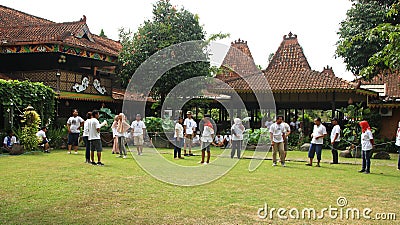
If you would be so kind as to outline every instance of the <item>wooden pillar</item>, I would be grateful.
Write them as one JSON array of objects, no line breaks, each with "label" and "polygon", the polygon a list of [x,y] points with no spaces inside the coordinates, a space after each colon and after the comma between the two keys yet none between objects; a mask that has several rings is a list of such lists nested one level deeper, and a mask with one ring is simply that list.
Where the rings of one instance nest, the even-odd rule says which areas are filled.
[{"label": "wooden pillar", "polygon": [[337,93],[333,92],[332,97],[332,118],[335,118],[336,116],[336,94]]}]

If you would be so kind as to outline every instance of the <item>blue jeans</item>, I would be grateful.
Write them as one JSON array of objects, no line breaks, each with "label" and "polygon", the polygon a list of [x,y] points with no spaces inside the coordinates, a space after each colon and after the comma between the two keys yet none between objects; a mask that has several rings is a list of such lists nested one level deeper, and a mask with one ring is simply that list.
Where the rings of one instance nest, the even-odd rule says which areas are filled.
[{"label": "blue jeans", "polygon": [[370,172],[370,167],[371,161],[370,161],[372,154],[372,150],[363,151],[362,149],[361,153],[362,151],[362,170],[368,172]]},{"label": "blue jeans", "polygon": [[317,160],[319,161],[321,160],[322,150],[323,145],[321,144],[317,144],[311,143],[308,153],[308,157],[312,159],[314,158],[316,152],[317,156]]},{"label": "blue jeans", "polygon": [[176,137],[175,139],[174,154],[174,158],[178,158],[177,157],[181,158],[181,149],[183,145],[183,138],[180,138],[179,142]]}]

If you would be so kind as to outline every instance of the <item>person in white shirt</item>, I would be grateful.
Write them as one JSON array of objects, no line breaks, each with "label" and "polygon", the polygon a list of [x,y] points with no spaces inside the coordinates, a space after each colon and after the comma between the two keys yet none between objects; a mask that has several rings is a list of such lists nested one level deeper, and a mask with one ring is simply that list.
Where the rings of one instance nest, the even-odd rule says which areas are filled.
[{"label": "person in white shirt", "polygon": [[273,123],[272,119],[268,117],[264,125],[265,127],[265,128],[269,129],[270,127]]},{"label": "person in white shirt", "polygon": [[117,114],[114,118],[114,119],[113,123],[111,127],[113,136],[113,143],[112,154],[120,154],[118,147],[118,139],[117,134],[118,120],[118,116]]},{"label": "person in white shirt", "polygon": [[[99,121],[98,122],[99,115],[99,111],[97,110],[93,110],[92,113],[92,119],[89,120],[88,125],[88,139],[90,144],[92,165],[104,166],[105,165],[101,162],[102,146],[100,134],[100,128],[108,123],[105,120],[101,125]],[[94,153],[96,150],[97,154],[98,162],[96,163],[94,159]]]},{"label": "person in white shirt", "polygon": [[243,143],[243,134],[245,130],[245,128],[242,123],[242,120],[239,118],[235,118],[234,121],[234,123],[231,128],[232,137],[231,139],[232,141],[231,158],[234,158],[236,152],[237,155],[237,158],[240,159],[241,157],[241,150]]},{"label": "person in white shirt", "polygon": [[215,137],[213,143],[211,144],[215,147],[223,147],[224,145],[224,139],[222,135],[218,133]]},{"label": "person in white shirt", "polygon": [[41,128],[36,134],[37,138],[38,136],[39,141],[39,145],[43,145],[44,151],[46,153],[50,153],[49,150],[50,146],[49,145],[49,140],[48,140],[46,135],[47,129],[47,127],[43,126],[45,127],[41,127]]},{"label": "person in white shirt", "polygon": [[362,163],[362,169],[358,172],[368,174],[370,173],[370,166],[371,162],[370,160],[372,155],[372,151],[374,144],[374,140],[372,132],[370,127],[367,121],[361,121],[359,124],[362,130],[361,137],[361,143]]},{"label": "person in white shirt", "polygon": [[298,132],[298,130],[300,127],[300,123],[301,122],[297,121],[297,118],[293,118],[293,121],[291,122],[290,123],[291,130],[295,131],[293,132]]},{"label": "person in white shirt", "polygon": [[396,135],[396,140],[395,145],[397,149],[399,154],[398,165],[398,170],[400,170],[400,123],[399,121],[397,130]]},{"label": "person in white shirt", "polygon": [[[183,125],[184,129],[185,140],[184,145],[184,156],[193,156],[192,151],[191,153],[192,148],[192,144],[195,133],[197,126],[197,124],[192,117],[192,112],[190,111],[187,112],[187,117],[184,121]],[[187,150],[186,152],[187,147],[189,150],[189,154],[187,154]]]},{"label": "person in white shirt", "polygon": [[142,155],[143,153],[144,136],[146,127],[144,122],[141,119],[141,115],[139,114],[136,115],[136,120],[132,122],[131,127],[133,130],[134,144],[137,148],[138,155]]},{"label": "person in white shirt", "polygon": [[84,120],[79,116],[78,115],[78,110],[76,109],[75,108],[72,112],[72,116],[67,120],[68,136],[68,154],[71,154],[71,150],[73,145],[74,147],[75,154],[78,154],[78,143],[80,132],[80,127],[83,127],[84,123]]},{"label": "person in white shirt", "polygon": [[13,132],[11,130],[7,132],[8,135],[4,138],[3,142],[3,146],[0,152],[1,155],[2,151],[4,153],[9,153],[12,149],[13,145],[17,143],[17,141],[16,137],[15,137]]},{"label": "person in white shirt", "polygon": [[229,130],[225,136],[224,134],[224,142],[223,140],[224,144],[224,147],[227,148],[231,148],[231,143],[232,135],[231,137],[230,132]]},{"label": "person in white shirt", "polygon": [[[214,128],[212,124],[208,115],[204,115],[206,116],[203,118],[204,125],[203,123],[203,130],[202,135],[200,139],[201,140],[202,158],[200,162],[198,163],[206,165],[209,164],[210,160],[211,153],[210,152],[210,146],[213,141],[214,132]],[[205,152],[207,152],[207,160],[205,163]]]},{"label": "person in white shirt", "polygon": [[89,121],[92,117],[92,112],[88,112],[86,115],[86,119],[84,123],[83,129],[83,133],[82,137],[85,145],[85,163],[91,163],[90,158],[90,144],[88,139],[89,133],[89,126],[88,128]]},{"label": "person in white shirt", "polygon": [[279,152],[280,159],[282,167],[283,166],[285,166],[285,161],[284,142],[286,137],[285,134],[285,128],[283,122],[283,116],[277,116],[276,121],[276,122],[271,125],[269,130],[270,134],[271,144],[273,151],[273,166],[277,166],[277,153]]},{"label": "person in white shirt", "polygon": [[117,144],[117,148],[120,155],[116,157],[121,157],[125,159],[127,154],[127,152],[125,146],[126,143],[125,138],[127,132],[130,127],[130,125],[128,124],[126,116],[122,113],[120,113],[117,118],[117,126],[116,130]]},{"label": "person in white shirt", "polygon": [[174,155],[174,159],[184,159],[181,155],[181,149],[183,145],[183,137],[184,139],[183,130],[184,130],[182,125],[183,121],[183,118],[181,117],[180,116],[175,125],[174,140],[175,138]]},{"label": "person in white shirt", "polygon": [[333,160],[331,164],[338,164],[338,147],[340,140],[340,135],[341,129],[339,125],[338,124],[338,120],[337,118],[333,118],[331,121],[331,122],[333,126],[331,133],[330,139],[331,143],[331,148],[332,152]]},{"label": "person in white shirt", "polygon": [[313,132],[311,135],[312,138],[310,147],[308,153],[309,161],[310,162],[305,165],[310,166],[312,166],[313,160],[316,152],[317,156],[317,167],[320,167],[320,164],[322,153],[323,142],[324,138],[327,134],[326,128],[325,127],[322,123],[320,118],[319,117],[314,120],[314,124]]}]

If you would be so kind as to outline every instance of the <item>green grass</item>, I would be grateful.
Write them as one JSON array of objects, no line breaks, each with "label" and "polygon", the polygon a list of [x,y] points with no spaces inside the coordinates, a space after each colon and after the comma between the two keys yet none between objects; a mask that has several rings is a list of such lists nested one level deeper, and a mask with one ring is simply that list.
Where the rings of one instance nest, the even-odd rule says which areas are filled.
[{"label": "green grass", "polygon": [[[210,184],[194,187],[183,187],[170,185],[156,180],[141,169],[131,157],[127,159],[118,159],[107,149],[103,154],[105,167],[91,166],[83,163],[84,159],[83,151],[78,155],[67,155],[65,151],[54,151],[50,154],[46,154],[0,157],[0,169],[3,173],[0,177],[0,224],[258,224],[394,224],[400,220],[400,172],[396,170],[398,154],[393,154],[391,160],[372,160],[371,175],[358,174],[360,159],[339,159],[347,164],[336,165],[322,164],[321,168],[305,166],[301,160],[306,160],[307,152],[288,152],[288,167],[271,167],[271,160],[266,160],[254,173],[247,170],[250,160],[243,159],[226,175]],[[350,207],[364,208],[369,207],[373,209],[373,213],[382,212],[397,214],[397,221],[341,220],[332,220],[328,218],[321,220],[262,220],[257,217],[257,210],[267,202],[269,207],[298,208],[312,207],[319,210],[330,205],[336,206],[336,199],[341,196],[347,197]],[[180,160],[172,160],[171,150],[161,150],[165,158],[182,165],[196,165],[200,158],[196,156]],[[329,162],[331,156],[329,151],[323,151],[323,162]],[[217,155],[222,151],[212,148],[213,155]],[[245,154],[250,156],[251,151]]]}]

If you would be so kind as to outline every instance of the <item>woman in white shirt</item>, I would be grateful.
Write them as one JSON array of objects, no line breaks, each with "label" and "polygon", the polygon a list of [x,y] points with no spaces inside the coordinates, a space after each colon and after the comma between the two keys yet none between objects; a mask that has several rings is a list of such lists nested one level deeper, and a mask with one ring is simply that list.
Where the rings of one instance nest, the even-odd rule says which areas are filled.
[{"label": "woman in white shirt", "polygon": [[396,142],[395,144],[399,154],[398,165],[398,170],[400,170],[400,121],[398,124],[398,127],[396,135]]},{"label": "woman in white shirt", "polygon": [[234,123],[231,129],[232,133],[232,141],[231,158],[234,158],[235,154],[236,152],[238,160],[241,156],[241,149],[243,141],[243,135],[245,128],[242,124],[242,122],[240,118],[235,118],[234,121]]},{"label": "woman in white shirt", "polygon": [[175,125],[174,140],[175,138],[174,155],[174,159],[184,159],[181,155],[181,151],[183,144],[183,137],[184,139],[183,133],[183,129],[182,122],[183,124],[183,119],[181,116],[176,123]]},{"label": "woman in white shirt", "polygon": [[119,154],[118,143],[117,131],[118,121],[118,116],[117,114],[114,118],[114,119],[111,129],[112,127],[113,139],[113,143],[112,154]]},{"label": "woman in white shirt", "polygon": [[362,160],[362,169],[358,172],[366,173],[364,174],[369,174],[370,172],[370,166],[371,162],[370,161],[372,155],[372,151],[374,143],[373,135],[372,134],[371,129],[367,121],[361,121],[359,124],[362,130],[361,139]]}]

